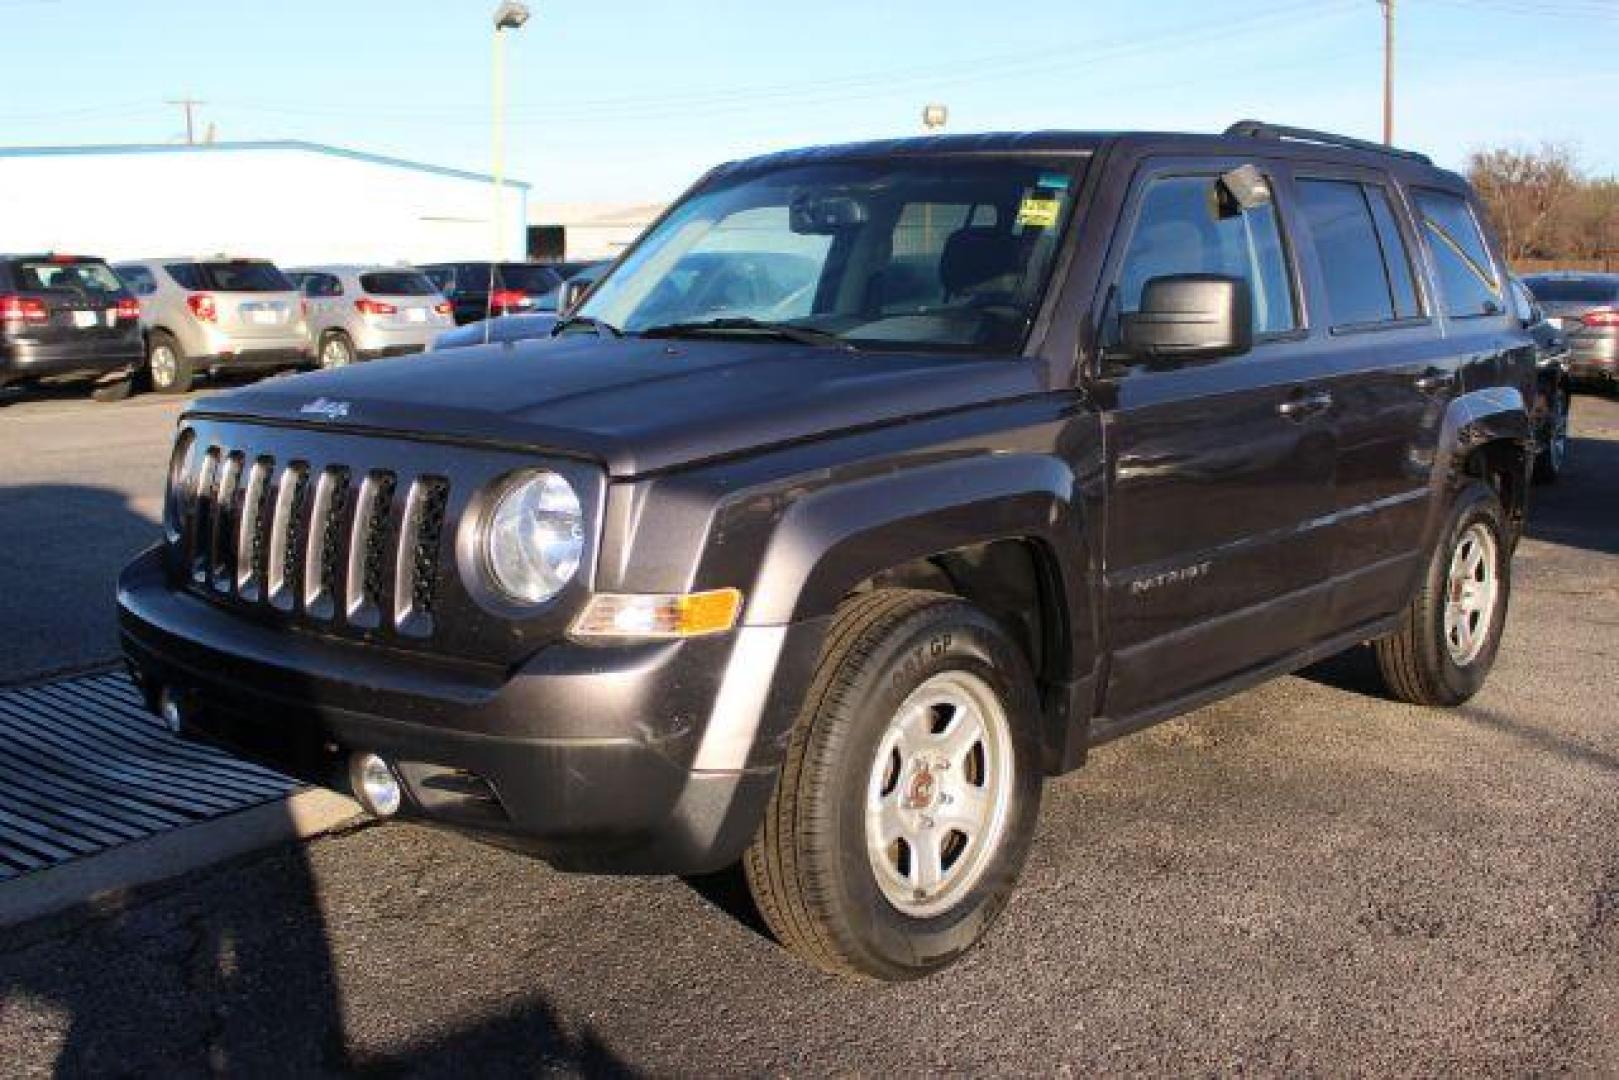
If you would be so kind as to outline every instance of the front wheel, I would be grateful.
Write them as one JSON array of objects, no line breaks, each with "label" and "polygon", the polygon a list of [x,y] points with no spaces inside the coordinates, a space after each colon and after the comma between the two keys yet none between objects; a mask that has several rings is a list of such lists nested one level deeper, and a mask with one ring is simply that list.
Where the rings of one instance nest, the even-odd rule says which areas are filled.
[{"label": "front wheel", "polygon": [[985,613],[950,596],[906,590],[877,590],[846,602],[834,622],[764,821],[743,862],[757,908],[778,940],[823,970],[886,980],[914,979],[950,964],[984,935],[1006,904],[1028,851],[1038,811],[1041,784],[1037,697],[1027,663],[1019,649]]},{"label": "front wheel", "polygon": [[1571,403],[1569,391],[1563,387],[1554,391],[1550,414],[1547,418],[1545,438],[1536,460],[1534,478],[1537,483],[1552,484],[1557,483],[1567,465],[1569,420]]},{"label": "front wheel", "polygon": [[1453,706],[1467,701],[1481,689],[1496,657],[1508,607],[1511,563],[1504,511],[1494,491],[1481,481],[1472,481],[1457,494],[1449,517],[1417,593],[1402,615],[1399,630],[1375,643],[1376,658],[1387,688],[1397,698],[1418,705]]}]

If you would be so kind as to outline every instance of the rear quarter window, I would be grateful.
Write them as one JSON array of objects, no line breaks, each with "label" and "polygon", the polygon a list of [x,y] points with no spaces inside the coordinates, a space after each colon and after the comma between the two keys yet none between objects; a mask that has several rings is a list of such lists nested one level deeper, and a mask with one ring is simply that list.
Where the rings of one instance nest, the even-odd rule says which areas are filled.
[{"label": "rear quarter window", "polygon": [[1426,242],[1435,266],[1445,313],[1453,319],[1497,315],[1503,312],[1501,285],[1485,240],[1471,209],[1464,199],[1451,193],[1420,189],[1414,195]]},{"label": "rear quarter window", "polygon": [[151,270],[143,266],[124,266],[116,268],[116,272],[119,277],[136,296],[147,296],[156,292],[158,287],[156,277]]}]

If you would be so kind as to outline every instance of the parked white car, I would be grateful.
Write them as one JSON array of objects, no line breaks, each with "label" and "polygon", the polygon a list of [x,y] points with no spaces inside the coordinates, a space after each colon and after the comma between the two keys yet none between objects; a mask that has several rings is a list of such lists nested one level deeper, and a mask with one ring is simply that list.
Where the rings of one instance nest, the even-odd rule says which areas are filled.
[{"label": "parked white car", "polygon": [[288,275],[305,296],[310,342],[322,367],[338,367],[360,360],[411,354],[425,350],[440,333],[454,325],[452,307],[423,272],[407,266],[324,266],[295,268]]}]

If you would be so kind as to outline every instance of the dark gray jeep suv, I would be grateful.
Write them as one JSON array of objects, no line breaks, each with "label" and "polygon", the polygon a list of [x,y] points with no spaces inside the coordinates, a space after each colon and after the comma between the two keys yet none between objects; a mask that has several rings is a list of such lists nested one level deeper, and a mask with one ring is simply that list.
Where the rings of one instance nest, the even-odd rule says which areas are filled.
[{"label": "dark gray jeep suv", "polygon": [[730,164],[710,172],[618,262],[553,337],[283,379],[194,403],[179,423],[162,542],[126,568],[118,592],[125,655],[151,704],[176,728],[355,794],[375,813],[429,820],[528,848],[568,869],[693,874],[740,864],[764,918],[780,940],[825,969],[896,980],[939,969],[978,940],[1005,905],[1033,837],[1043,778],[1079,767],[1089,748],[1369,640],[1393,695],[1428,706],[1456,705],[1478,692],[1497,654],[1536,447],[1529,419],[1536,351],[1505,297],[1504,268],[1464,181],[1418,157],[1315,132],[1245,123],[1219,136],[1056,133],[947,137],[798,151]]}]

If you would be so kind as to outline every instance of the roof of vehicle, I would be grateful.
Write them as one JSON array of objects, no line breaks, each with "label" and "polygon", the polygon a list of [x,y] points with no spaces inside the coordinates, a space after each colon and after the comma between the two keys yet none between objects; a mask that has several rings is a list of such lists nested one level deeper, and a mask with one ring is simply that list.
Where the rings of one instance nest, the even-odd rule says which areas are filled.
[{"label": "roof of vehicle", "polygon": [[116,261],[115,265],[188,263],[206,264],[252,262],[274,264],[273,260],[257,256],[237,255],[226,253],[216,253],[207,255],[175,255],[163,257],[145,257],[122,259]]},{"label": "roof of vehicle", "polygon": [[1086,156],[1110,146],[1149,146],[1165,153],[1217,153],[1241,156],[1263,147],[1264,155],[1351,161],[1376,167],[1414,169],[1430,177],[1461,182],[1455,174],[1435,166],[1425,155],[1332,133],[1243,120],[1219,134],[1136,131],[1044,131],[925,136],[794,149],[731,162],[716,169],[715,174],[838,161],[947,154],[962,155],[1044,154]]},{"label": "roof of vehicle", "polygon": [[284,273],[348,273],[353,274],[386,272],[407,273],[420,272],[420,268],[413,264],[364,264],[328,264],[301,266],[282,268]]},{"label": "roof of vehicle", "polygon": [[99,256],[54,252],[20,252],[18,253],[0,253],[0,261],[20,261],[24,260],[33,261],[37,260],[70,263],[92,262],[101,263],[107,261]]}]

